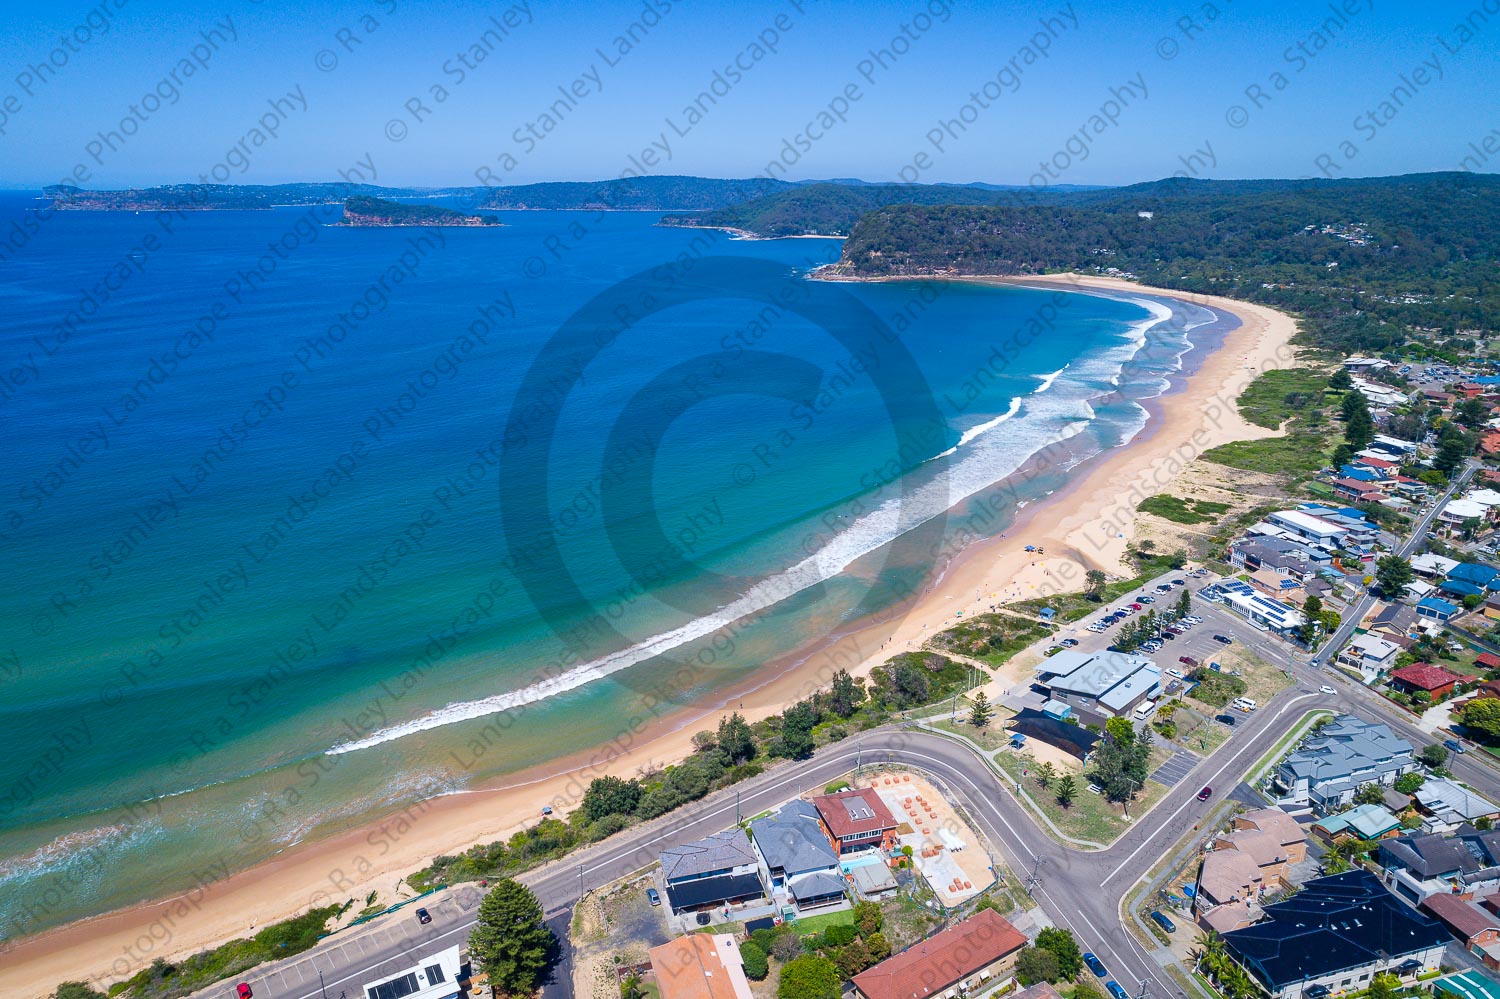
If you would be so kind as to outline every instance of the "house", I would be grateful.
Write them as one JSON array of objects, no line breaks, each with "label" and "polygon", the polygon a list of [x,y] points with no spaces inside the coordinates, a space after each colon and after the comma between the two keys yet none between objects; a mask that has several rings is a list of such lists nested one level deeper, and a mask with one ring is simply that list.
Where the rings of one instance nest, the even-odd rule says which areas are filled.
[{"label": "house", "polygon": [[1440,598],[1434,597],[1425,597],[1417,603],[1415,610],[1419,618],[1445,623],[1461,612],[1462,608]]},{"label": "house", "polygon": [[856,892],[862,899],[878,899],[894,893],[898,888],[897,880],[885,864],[861,864],[853,869],[851,875]]},{"label": "house", "polygon": [[1351,501],[1359,501],[1364,495],[1370,491],[1370,484],[1365,481],[1348,478],[1336,478],[1330,483],[1335,497]]},{"label": "house", "polygon": [[1061,995],[1050,983],[1043,981],[1012,994],[1011,999],[1062,999]]},{"label": "house", "polygon": [[1101,737],[1080,725],[1068,723],[1059,719],[1050,711],[1042,711],[1026,708],[1016,714],[1008,724],[1014,739],[1018,734],[1023,739],[1031,738],[1064,751],[1083,762],[1087,762],[1088,757]]},{"label": "house", "polygon": [[1480,436],[1478,446],[1479,453],[1486,456],[1493,456],[1500,453],[1500,431],[1491,430]]},{"label": "house", "polygon": [[759,871],[760,860],[742,829],[735,827],[694,842],[661,850],[660,857],[667,897],[673,913],[704,910],[759,898],[765,894]]},{"label": "house", "polygon": [[1426,552],[1410,558],[1410,563],[1415,573],[1426,578],[1432,578],[1445,577],[1461,563],[1456,560],[1433,553]]},{"label": "house", "polygon": [[752,995],[735,938],[732,934],[695,933],[682,936],[648,951],[660,999],[751,999]]},{"label": "house", "polygon": [[1393,892],[1414,905],[1434,893],[1484,897],[1500,890],[1500,832],[1479,832],[1469,826],[1450,836],[1421,832],[1382,841],[1379,850],[1379,863],[1384,868],[1383,879]]},{"label": "house", "polygon": [[1272,999],[1312,998],[1332,992],[1365,990],[1375,974],[1396,970],[1414,961],[1414,970],[1438,967],[1448,940],[1447,930],[1433,919],[1408,908],[1386,891],[1375,876],[1362,868],[1309,881],[1291,898],[1265,907],[1266,920],[1222,935],[1227,948],[1264,986]]},{"label": "house", "polygon": [[1231,544],[1229,559],[1231,565],[1251,571],[1270,568],[1280,574],[1306,580],[1326,557],[1314,552],[1301,542],[1290,539],[1271,536],[1258,536],[1238,539]]},{"label": "house", "polygon": [[1399,639],[1412,639],[1417,633],[1417,615],[1414,609],[1406,604],[1394,603],[1385,606],[1369,621],[1368,632],[1393,642],[1399,646],[1403,644]]},{"label": "house", "polygon": [[1376,434],[1370,445],[1370,449],[1384,452],[1399,457],[1411,457],[1416,455],[1419,449],[1419,445],[1413,442],[1387,435]]},{"label": "house", "polygon": [[1474,901],[1450,894],[1437,893],[1424,899],[1419,907],[1446,926],[1469,950],[1474,951],[1500,942],[1500,920],[1492,913]]},{"label": "house", "polygon": [[785,805],[773,815],[751,821],[750,830],[753,847],[760,860],[761,871],[766,883],[774,890],[785,887],[789,881],[808,874],[837,872],[839,865],[838,853],[825,832],[817,809],[808,802],[798,799]]},{"label": "house", "polygon": [[1339,547],[1344,538],[1350,533],[1349,529],[1335,524],[1328,520],[1299,511],[1279,511],[1268,514],[1266,520],[1271,524],[1295,536],[1333,548]]},{"label": "house", "polygon": [[1065,649],[1043,662],[1038,668],[1037,683],[1046,689],[1050,698],[1068,704],[1085,722],[1100,723],[1110,717],[1128,716],[1141,702],[1158,696],[1161,691],[1161,671],[1151,660],[1130,654],[1111,652],[1083,653]]},{"label": "house", "polygon": [[1261,568],[1251,573],[1249,580],[1251,586],[1270,596],[1296,600],[1297,592],[1301,590],[1303,585],[1300,579],[1279,572],[1270,568]]},{"label": "house", "polygon": [[1288,856],[1288,863],[1297,864],[1305,861],[1307,854],[1306,836],[1294,818],[1280,808],[1264,807],[1236,815],[1232,822],[1232,830],[1254,830],[1274,836]]},{"label": "house", "polygon": [[1390,686],[1411,696],[1423,691],[1434,701],[1440,700],[1452,694],[1460,681],[1466,678],[1451,672],[1444,668],[1425,663],[1417,663],[1394,670],[1390,675],[1389,680]]},{"label": "house", "polygon": [[1489,670],[1500,669],[1500,656],[1487,652],[1478,654],[1474,661],[1474,665],[1482,669]]},{"label": "house", "polygon": [[1219,839],[1216,850],[1234,850],[1249,857],[1258,868],[1261,882],[1269,888],[1288,883],[1286,869],[1291,858],[1276,836],[1259,830],[1239,830]]},{"label": "house", "polygon": [[1231,579],[1222,581],[1200,591],[1206,598],[1219,601],[1252,623],[1263,626],[1267,630],[1283,636],[1299,631],[1307,621],[1304,614],[1294,606],[1258,592],[1248,584],[1238,580]]},{"label": "house", "polygon": [[1437,522],[1450,536],[1463,530],[1466,523],[1473,521],[1483,521],[1487,511],[1483,505],[1470,500],[1460,498],[1450,500],[1437,515]]},{"label": "house", "polygon": [[1343,839],[1377,840],[1400,835],[1403,828],[1399,819],[1382,805],[1362,804],[1352,809],[1323,818],[1312,826],[1313,830],[1336,842]]},{"label": "house", "polygon": [[1310,804],[1323,815],[1349,804],[1360,787],[1374,782],[1389,787],[1400,774],[1418,769],[1411,745],[1394,734],[1387,726],[1342,714],[1309,737],[1302,746],[1279,765],[1273,775],[1272,787],[1280,791],[1284,804]]},{"label": "house", "polygon": [[1479,563],[1460,563],[1448,572],[1447,579],[1465,582],[1483,589],[1500,590],[1500,571],[1491,566]]},{"label": "house", "polygon": [[1027,938],[993,909],[984,909],[862,972],[852,979],[852,995],[858,999],[909,999],[959,993],[978,994],[1011,978],[1015,956],[1027,942]]},{"label": "house", "polygon": [[842,875],[829,871],[817,871],[792,878],[786,883],[786,890],[800,913],[845,902],[848,885]]},{"label": "house", "polygon": [[1460,601],[1469,596],[1481,596],[1485,593],[1484,589],[1466,581],[1452,578],[1443,581],[1437,589],[1446,597]]},{"label": "house", "polygon": [[1446,832],[1466,824],[1477,822],[1481,819],[1500,819],[1500,806],[1449,778],[1429,777],[1413,795],[1417,809],[1425,818],[1423,829],[1430,832]]},{"label": "house", "polygon": [[1354,636],[1336,656],[1336,664],[1356,672],[1364,683],[1370,683],[1394,666],[1400,650],[1395,643],[1372,633]]},{"label": "house", "polygon": [[815,797],[812,802],[828,834],[841,854],[863,849],[882,846],[887,837],[894,835],[898,823],[877,793],[870,788],[841,791],[834,794]]},{"label": "house", "polygon": [[1476,691],[1476,697],[1481,698],[1500,698],[1500,679],[1486,681],[1480,684]]},{"label": "house", "polygon": [[1493,620],[1500,619],[1500,594],[1492,593],[1487,595],[1480,608],[1482,614],[1486,619]]},{"label": "house", "polygon": [[1258,899],[1266,888],[1260,869],[1252,857],[1236,849],[1212,849],[1204,855],[1200,869],[1196,892],[1197,906],[1207,909],[1236,902],[1248,902]]},{"label": "house", "polygon": [[365,999],[454,999],[464,992],[459,984],[462,966],[460,947],[456,945],[419,960],[415,966],[363,985],[362,989]]}]

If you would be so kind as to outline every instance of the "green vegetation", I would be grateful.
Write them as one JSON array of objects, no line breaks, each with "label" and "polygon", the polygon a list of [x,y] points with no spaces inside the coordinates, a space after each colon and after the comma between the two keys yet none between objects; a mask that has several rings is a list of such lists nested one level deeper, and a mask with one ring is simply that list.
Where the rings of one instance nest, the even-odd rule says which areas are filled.
[{"label": "green vegetation", "polygon": [[545,922],[542,907],[530,889],[506,877],[491,887],[480,904],[475,925],[469,936],[469,946],[472,957],[499,995],[530,995],[537,989],[557,951],[557,941]]},{"label": "green vegetation", "polygon": [[841,980],[838,968],[828,959],[812,955],[805,955],[787,962],[782,968],[777,994],[780,999],[841,999]]},{"label": "green vegetation", "polygon": [[[324,933],[327,921],[339,911],[339,906],[328,906],[310,910],[304,915],[265,927],[252,937],[239,939],[191,956],[179,962],[169,963],[159,958],[131,978],[110,986],[109,996],[125,996],[129,999],[175,999],[242,972],[263,962],[285,958],[310,949]],[[89,999],[76,994],[69,999]]]},{"label": "green vegetation", "polygon": [[952,627],[933,636],[928,645],[939,652],[948,652],[1000,666],[1016,653],[1051,633],[1048,626],[1037,621],[1001,613],[987,613],[967,619]]},{"label": "green vegetation", "polygon": [[427,225],[446,226],[457,225],[480,226],[496,226],[500,224],[498,217],[491,215],[472,215],[433,205],[404,203],[366,196],[354,196],[344,200],[344,218],[337,224],[348,226],[418,226]]},{"label": "green vegetation", "polygon": [[1287,436],[1250,441],[1233,441],[1206,450],[1201,457],[1206,460],[1230,467],[1261,473],[1296,477],[1312,475],[1328,464],[1327,458],[1328,444],[1325,436],[1314,433],[1294,433]]},{"label": "green vegetation", "polygon": [[1204,667],[1193,671],[1191,678],[1198,682],[1189,695],[1191,699],[1215,708],[1221,708],[1235,698],[1244,696],[1248,688],[1247,682],[1241,677],[1211,670]]},{"label": "green vegetation", "polygon": [[1188,525],[1213,521],[1231,508],[1229,504],[1198,500],[1183,499],[1166,494],[1159,494],[1141,501],[1137,508],[1139,511],[1151,514],[1174,522]]},{"label": "green vegetation", "polygon": [[[1302,368],[1266,370],[1254,380],[1236,400],[1241,415],[1250,423],[1270,429],[1279,429],[1284,422],[1319,405],[1329,383],[1327,374],[1316,369]],[[1337,372],[1349,378],[1341,367]]]}]

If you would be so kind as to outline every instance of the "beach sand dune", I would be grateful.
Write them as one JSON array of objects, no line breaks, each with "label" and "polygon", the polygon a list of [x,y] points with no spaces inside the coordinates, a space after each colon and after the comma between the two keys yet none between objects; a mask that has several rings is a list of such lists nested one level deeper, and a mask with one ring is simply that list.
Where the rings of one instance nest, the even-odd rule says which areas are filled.
[{"label": "beach sand dune", "polygon": [[[694,706],[599,753],[576,756],[511,778],[505,786],[453,795],[429,801],[386,823],[299,845],[287,854],[189,894],[89,919],[21,941],[3,952],[0,997],[47,995],[59,981],[88,978],[104,983],[127,976],[157,957],[177,959],[317,905],[378,891],[383,900],[396,898],[398,880],[440,855],[504,837],[535,821],[543,805],[576,798],[582,785],[604,772],[632,776],[648,765],[660,766],[690,754],[692,733],[712,726],[732,707],[753,720],[777,712],[818,686],[840,665],[862,673],[899,651],[916,647],[957,618],[1001,601],[1080,589],[1088,567],[1120,573],[1141,499],[1170,489],[1178,473],[1202,451],[1228,441],[1273,436],[1239,417],[1233,401],[1259,372],[1293,364],[1292,318],[1259,305],[1150,288],[1114,279],[1062,275],[1045,277],[965,279],[1123,295],[1151,294],[1206,305],[1238,317],[1242,325],[1189,376],[1176,378],[1169,392],[1145,403],[1151,418],[1135,440],[1085,463],[1067,487],[1024,510],[1004,536],[969,546],[926,593],[884,620],[849,631],[790,662],[770,666],[752,687],[731,691],[711,704]],[[1045,558],[1023,551],[1026,543],[1046,548]],[[998,688],[1016,680],[1004,674],[993,681]]]}]

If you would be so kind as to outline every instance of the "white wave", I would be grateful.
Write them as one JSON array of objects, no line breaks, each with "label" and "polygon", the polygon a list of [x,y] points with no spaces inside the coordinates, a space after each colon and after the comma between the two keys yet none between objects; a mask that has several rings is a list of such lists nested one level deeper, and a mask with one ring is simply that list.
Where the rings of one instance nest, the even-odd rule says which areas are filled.
[{"label": "white wave", "polygon": [[[1020,401],[1013,399],[1011,411],[965,433],[959,444],[972,444],[948,469],[945,477],[915,488],[911,494],[891,498],[850,525],[816,553],[754,586],[716,611],[602,657],[518,689],[470,701],[455,702],[411,720],[377,730],[365,738],[340,743],[325,751],[331,755],[350,753],[423,732],[507,711],[571,691],[710,635],[739,620],[762,611],[845,570],[850,564],[943,513],[1020,468],[1032,456],[1083,431],[1096,416],[1086,399],[1144,345],[1147,330],[1172,317],[1172,310],[1143,298],[1138,302],[1152,315],[1129,326],[1125,343],[1096,353],[1044,378],[1044,388],[1067,385],[1069,390],[1039,395],[1041,387],[1026,399],[1027,418],[1015,424],[1011,432],[999,437],[984,433],[1013,415]],[[1072,377],[1057,382],[1066,370]]]},{"label": "white wave", "polygon": [[96,869],[102,866],[104,852],[125,847],[159,830],[159,825],[153,821],[134,825],[122,823],[67,833],[27,854],[6,859],[0,863],[0,882],[29,880],[64,869],[75,864],[86,861]]},{"label": "white wave", "polygon": [[961,448],[986,432],[1009,420],[1019,411],[1022,401],[1020,396],[1011,398],[1007,411],[992,419],[963,432],[958,441],[954,446],[934,456],[929,461],[953,455]]},{"label": "white wave", "polygon": [[1032,394],[1039,394],[1047,392],[1053,384],[1063,373],[1067,371],[1070,365],[1065,365],[1056,371],[1049,374],[1037,376],[1039,379],[1039,384]]}]

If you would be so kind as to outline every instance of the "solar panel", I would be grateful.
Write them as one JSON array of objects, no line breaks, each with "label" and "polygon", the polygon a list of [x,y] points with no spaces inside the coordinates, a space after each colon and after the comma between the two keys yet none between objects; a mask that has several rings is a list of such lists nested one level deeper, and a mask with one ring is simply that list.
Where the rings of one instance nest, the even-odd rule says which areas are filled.
[{"label": "solar panel", "polygon": [[405,975],[367,990],[369,999],[401,999],[420,990],[415,972],[410,972]]},{"label": "solar panel", "polygon": [[442,966],[438,964],[434,964],[425,968],[425,973],[428,985],[440,983],[446,980]]}]

